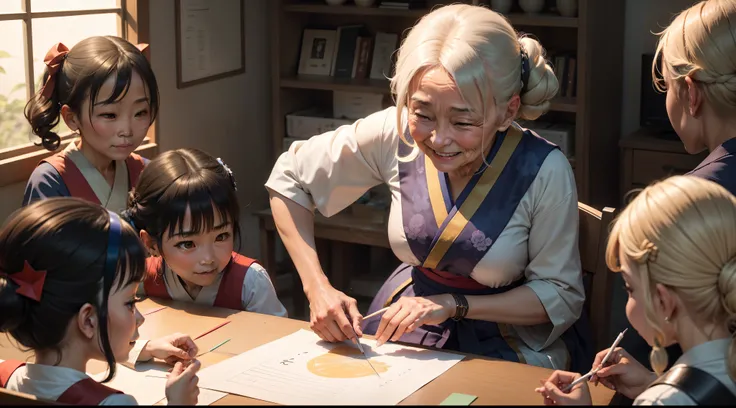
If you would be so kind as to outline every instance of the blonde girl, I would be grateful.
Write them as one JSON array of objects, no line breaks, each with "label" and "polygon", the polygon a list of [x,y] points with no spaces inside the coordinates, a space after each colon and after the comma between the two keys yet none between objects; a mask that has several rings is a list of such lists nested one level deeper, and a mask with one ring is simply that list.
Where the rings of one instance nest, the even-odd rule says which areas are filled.
[{"label": "blonde girl", "polygon": [[[626,307],[627,318],[636,330],[653,348],[649,359],[654,372],[649,371],[622,348],[614,350],[611,365],[601,368],[592,379],[635,400],[634,405],[687,405],[730,401],[736,393],[736,341],[733,336],[736,325],[736,197],[716,183],[693,176],[675,176],[646,188],[621,214],[612,230],[607,248],[607,262],[611,270],[622,272],[629,298]],[[591,404],[588,386],[581,382],[567,394],[560,390],[581,375],[557,370],[537,391],[556,404]],[[665,347],[678,343],[685,352],[666,374],[668,360]],[[683,380],[683,373],[698,377],[694,387]],[[597,368],[608,349],[597,354],[593,368]]]}]

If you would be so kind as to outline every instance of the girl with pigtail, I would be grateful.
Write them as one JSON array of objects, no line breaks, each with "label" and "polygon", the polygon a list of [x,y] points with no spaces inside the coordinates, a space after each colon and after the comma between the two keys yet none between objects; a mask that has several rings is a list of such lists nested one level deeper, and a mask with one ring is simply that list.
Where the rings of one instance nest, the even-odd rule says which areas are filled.
[{"label": "girl with pigtail", "polygon": [[39,137],[44,148],[54,152],[60,147],[61,139],[54,129],[62,118],[70,129],[78,135],[64,150],[41,161],[31,175],[24,194],[23,206],[40,199],[62,196],[80,197],[115,211],[124,211],[128,191],[134,186],[147,160],[133,152],[139,147],[156,117],[159,106],[158,86],[152,68],[142,51],[146,49],[146,44],[134,45],[121,38],[112,36],[94,36],[79,42],[71,50],[59,42],[49,50],[44,60],[47,67],[44,73],[43,86],[25,107],[25,115],[31,126],[32,132]]}]

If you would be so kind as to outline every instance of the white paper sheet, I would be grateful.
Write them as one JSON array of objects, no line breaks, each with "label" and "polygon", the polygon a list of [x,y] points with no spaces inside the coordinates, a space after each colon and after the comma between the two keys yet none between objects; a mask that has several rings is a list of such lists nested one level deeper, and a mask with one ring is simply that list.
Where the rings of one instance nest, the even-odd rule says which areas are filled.
[{"label": "white paper sheet", "polygon": [[[139,405],[152,405],[162,400],[166,405],[165,388],[168,371],[171,367],[163,363],[138,363],[135,371],[121,365],[117,365],[115,378],[106,384],[111,387],[134,397],[137,401]],[[197,405],[207,406],[227,395],[226,393],[200,388],[200,392]],[[99,381],[105,378],[106,372],[90,376]]]},{"label": "white paper sheet", "polygon": [[[109,382],[104,384],[108,386],[132,396],[136,399],[139,405],[152,405],[165,398],[165,378],[153,378],[146,375],[150,372],[165,376],[165,371],[161,373],[164,366],[145,365],[140,371],[132,370],[119,364],[116,367],[116,373],[114,378]],[[98,374],[90,375],[94,380],[101,381],[107,374],[107,370]]]},{"label": "white paper sheet", "polygon": [[371,363],[380,372],[380,377],[375,374],[365,359],[351,342],[329,343],[321,341],[312,331],[301,330],[294,333],[204,369],[199,374],[199,387],[241,395],[286,405],[392,405],[397,404],[427,383],[446,371],[462,359],[463,355],[387,343],[376,349],[374,340],[360,339]]}]

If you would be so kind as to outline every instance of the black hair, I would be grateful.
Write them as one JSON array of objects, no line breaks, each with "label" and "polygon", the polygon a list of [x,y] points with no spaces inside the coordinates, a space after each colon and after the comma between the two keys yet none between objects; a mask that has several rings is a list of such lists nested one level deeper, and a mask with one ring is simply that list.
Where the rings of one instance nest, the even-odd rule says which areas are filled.
[{"label": "black hair", "polygon": [[[149,104],[151,111],[150,124],[155,120],[159,109],[159,92],[156,78],[148,60],[138,48],[122,38],[113,36],[93,36],[85,39],[75,45],[66,55],[60,69],[56,74],[55,82],[50,99],[43,96],[40,91],[29,100],[25,107],[24,113],[31,126],[33,133],[41,138],[40,145],[51,151],[58,149],[61,139],[52,129],[59,123],[62,105],[68,105],[74,113],[81,116],[81,109],[85,100],[90,99],[89,110],[90,116],[97,99],[99,90],[110,77],[115,77],[115,85],[111,95],[101,103],[112,103],[125,97],[131,84],[134,71],[139,74],[149,95]],[[48,80],[49,72],[48,68],[44,71],[43,84]]]},{"label": "black hair", "polygon": [[[107,381],[114,377],[116,362],[110,346],[107,325],[107,300],[104,295],[113,292],[113,282],[117,282],[114,291],[118,291],[130,284],[141,281],[145,272],[145,250],[135,230],[126,223],[122,224],[115,278],[104,279],[111,215],[104,207],[77,198],[59,197],[35,202],[14,212],[0,231],[0,328],[0,332],[9,333],[21,345],[35,351],[56,351],[58,364],[61,360],[61,345],[70,323],[82,306],[88,303],[96,308],[100,321],[100,344],[109,367]],[[19,285],[11,279],[12,275],[22,271],[26,262],[36,271],[47,271],[39,302],[16,293]]]},{"label": "black hair", "polygon": [[231,171],[219,160],[198,149],[186,148],[167,151],[159,155],[147,164],[140,176],[137,185],[129,194],[127,210],[123,214],[138,230],[145,230],[161,245],[164,233],[168,230],[168,237],[184,232],[184,221],[187,209],[191,210],[191,230],[187,231],[195,234],[213,229],[216,210],[223,221],[232,223],[234,234],[240,243],[239,217],[240,213],[234,178]]}]

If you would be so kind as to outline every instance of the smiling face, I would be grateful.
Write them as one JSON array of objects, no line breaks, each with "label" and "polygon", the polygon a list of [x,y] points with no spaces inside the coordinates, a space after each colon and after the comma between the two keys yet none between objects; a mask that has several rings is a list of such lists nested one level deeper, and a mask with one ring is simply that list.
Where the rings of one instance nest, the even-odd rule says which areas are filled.
[{"label": "smiling face", "polygon": [[139,337],[138,328],[144,322],[145,318],[141,315],[136,306],[138,300],[135,295],[138,282],[133,282],[124,287],[120,290],[114,291],[110,294],[108,304],[109,334],[110,345],[116,360],[117,361],[126,361],[128,358],[128,354],[133,347],[135,342]]},{"label": "smiling face", "polygon": [[[489,151],[496,129],[493,123],[489,123],[481,112],[474,112],[464,100],[453,78],[443,68],[433,68],[426,71],[417,81],[408,103],[409,117],[408,125],[411,136],[416,142],[419,149],[427,155],[438,170],[448,173],[474,171],[480,167],[485,154]],[[493,114],[497,110],[494,104],[489,111]]]},{"label": "smiling face", "polygon": [[[192,230],[191,209],[187,208],[181,232],[169,237],[169,230],[165,231],[162,238],[161,252],[166,263],[177,275],[191,284],[199,286],[208,286],[214,283],[220,272],[224,270],[231,260],[234,242],[233,237],[233,224],[228,220],[222,218],[218,211],[214,211],[214,224],[212,229],[208,230],[202,228],[200,232],[196,234],[188,233]],[[179,226],[174,226],[174,231],[179,232]]]},{"label": "smiling face", "polygon": [[112,103],[104,103],[113,93],[116,78],[112,76],[107,79],[100,89],[95,103],[90,114],[90,107],[91,99],[87,98],[81,107],[80,112],[81,116],[73,113],[69,107],[65,105],[62,114],[68,126],[82,135],[82,142],[80,148],[86,155],[90,155],[93,162],[97,159],[109,160],[124,160],[141,144],[147,133],[151,123],[151,117],[149,103],[150,98],[143,81],[139,74],[134,71],[131,78],[130,86],[125,95]]}]

